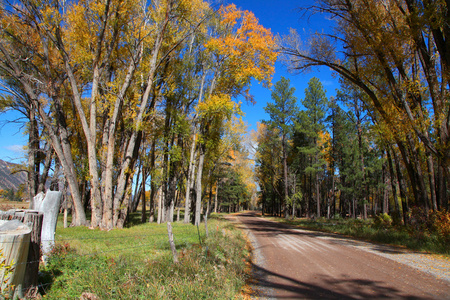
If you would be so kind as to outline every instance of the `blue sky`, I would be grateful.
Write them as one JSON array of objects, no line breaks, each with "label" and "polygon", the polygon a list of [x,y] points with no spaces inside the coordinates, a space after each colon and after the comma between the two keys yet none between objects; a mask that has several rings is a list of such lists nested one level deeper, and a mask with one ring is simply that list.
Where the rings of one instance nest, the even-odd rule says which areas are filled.
[{"label": "blue sky", "polygon": [[[329,32],[333,23],[323,15],[315,15],[311,17],[302,17],[303,13],[298,11],[299,6],[306,7],[314,4],[314,0],[281,0],[277,1],[267,0],[230,0],[225,3],[233,3],[240,9],[252,11],[264,27],[270,28],[273,34],[287,35],[291,27],[295,29],[305,41],[310,33],[319,32]],[[295,95],[298,101],[298,106],[301,108],[300,100],[304,98],[304,91],[307,87],[309,80],[313,77],[319,78],[327,92],[328,97],[335,95],[339,85],[338,77],[333,77],[331,71],[327,68],[314,69],[306,73],[294,74],[287,73],[287,68],[277,61],[275,68],[275,74],[272,81],[273,85],[283,76],[291,80],[291,86],[296,89]],[[271,91],[263,87],[256,82],[251,86],[251,92],[256,102],[255,106],[243,102],[242,109],[246,114],[244,119],[248,122],[249,130],[256,130],[257,122],[269,118],[264,109],[268,101],[271,102]]]},{"label": "blue sky", "polygon": [[[284,35],[289,33],[289,28],[295,28],[303,38],[307,37],[309,33],[318,32],[329,32],[332,21],[327,20],[323,15],[316,15],[310,18],[302,17],[302,13],[297,10],[298,7],[312,5],[315,0],[280,0],[276,1],[272,0],[225,0],[224,3],[233,3],[240,9],[252,11],[259,20],[260,24],[271,29],[273,34],[277,34]],[[23,133],[23,124],[9,123],[7,122],[17,119],[21,115],[15,112],[8,112],[0,115],[0,159],[11,162],[18,163],[25,160],[25,154],[22,150],[23,146],[27,144],[27,138]],[[283,76],[291,80],[291,84],[296,90],[296,96],[300,105],[300,101],[304,96],[304,91],[307,86],[308,81],[313,77],[319,78],[327,91],[327,97],[335,96],[335,90],[339,87],[338,78],[332,77],[332,72],[327,68],[322,68],[313,70],[307,73],[295,74],[288,73],[285,66],[278,62],[276,64],[276,71],[272,82],[275,83]],[[251,93],[256,101],[255,105],[248,104],[244,101],[242,105],[242,109],[245,114],[244,120],[248,123],[249,130],[256,130],[257,122],[268,118],[264,111],[267,102],[271,102],[271,91],[254,82],[251,88]]]}]

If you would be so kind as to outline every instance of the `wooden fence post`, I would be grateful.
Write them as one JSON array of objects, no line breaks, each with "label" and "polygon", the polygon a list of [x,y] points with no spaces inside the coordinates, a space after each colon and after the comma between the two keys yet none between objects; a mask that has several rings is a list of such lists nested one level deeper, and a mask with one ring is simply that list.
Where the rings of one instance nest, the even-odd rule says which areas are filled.
[{"label": "wooden fence post", "polygon": [[43,256],[45,261],[46,256],[51,250],[54,244],[54,238],[59,210],[62,193],[58,191],[47,191],[44,197],[42,193],[41,193],[36,196],[33,200],[35,209],[43,213],[44,215],[42,226],[41,236]]},{"label": "wooden fence post", "polygon": [[41,255],[40,251],[41,239],[41,230],[43,218],[43,214],[37,211],[31,210],[10,210],[6,212],[0,212],[0,219],[5,221],[10,220],[17,220],[23,223],[31,228],[31,232],[30,239],[27,262],[26,266],[24,282],[23,283],[23,288],[27,290],[31,288],[36,288],[38,283],[39,262]]},{"label": "wooden fence post", "polygon": [[[23,298],[23,283],[27,261],[28,252],[31,233],[31,229],[26,225],[17,220],[6,221],[0,220],[0,249],[2,249],[2,262],[4,265],[0,270],[1,297],[7,296],[10,298]],[[13,267],[10,269],[6,268],[9,266]]]}]

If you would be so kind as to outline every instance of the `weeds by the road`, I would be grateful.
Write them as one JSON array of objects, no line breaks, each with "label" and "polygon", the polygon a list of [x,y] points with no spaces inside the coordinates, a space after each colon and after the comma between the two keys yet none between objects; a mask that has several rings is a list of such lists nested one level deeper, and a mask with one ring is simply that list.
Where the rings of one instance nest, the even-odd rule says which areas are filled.
[{"label": "weeds by the road", "polygon": [[363,219],[345,219],[337,217],[332,219],[320,218],[315,220],[306,218],[294,219],[275,218],[271,217],[271,219],[291,225],[298,226],[303,228],[341,234],[368,241],[404,247],[409,249],[447,255],[450,255],[449,237],[429,230],[421,229],[417,229],[410,226],[398,225],[391,224],[390,222],[380,222],[373,219],[361,220]]},{"label": "weeds by the road", "polygon": [[45,299],[79,299],[82,294],[99,299],[237,299],[246,279],[245,267],[249,257],[241,232],[224,220],[213,218],[208,221],[209,229],[209,238],[205,237],[203,224],[199,229],[189,224],[173,223],[173,227],[180,263],[173,264],[165,224],[144,224],[124,229],[118,229],[107,232],[82,228],[57,229],[57,244],[46,266],[41,273],[42,291],[46,293]]}]

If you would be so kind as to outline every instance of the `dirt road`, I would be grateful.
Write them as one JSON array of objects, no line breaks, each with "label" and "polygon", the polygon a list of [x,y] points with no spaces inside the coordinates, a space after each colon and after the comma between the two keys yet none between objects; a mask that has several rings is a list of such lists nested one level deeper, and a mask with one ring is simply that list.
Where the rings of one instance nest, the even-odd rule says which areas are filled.
[{"label": "dirt road", "polygon": [[237,220],[248,230],[255,249],[255,261],[254,268],[257,281],[256,285],[260,298],[271,299],[450,299],[450,281],[426,273],[387,257],[382,254],[393,255],[402,251],[395,248],[375,245],[344,238],[335,235],[292,228],[257,217],[255,213],[246,213],[236,216]]}]

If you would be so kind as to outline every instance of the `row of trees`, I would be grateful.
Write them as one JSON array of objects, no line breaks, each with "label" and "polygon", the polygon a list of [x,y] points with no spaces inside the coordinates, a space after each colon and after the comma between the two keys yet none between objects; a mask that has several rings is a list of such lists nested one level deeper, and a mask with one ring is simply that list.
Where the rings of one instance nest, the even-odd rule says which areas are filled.
[{"label": "row of trees", "polygon": [[20,189],[16,191],[16,190],[12,188],[10,188],[3,190],[4,189],[0,189],[0,197],[4,198],[9,201],[18,201],[16,202],[22,201],[22,197],[23,191]]},{"label": "row of trees", "polygon": [[[275,45],[271,32],[260,25],[252,13],[239,10],[233,5],[216,9],[203,1],[166,0],[154,1],[111,0],[47,1],[24,0],[20,1],[3,1],[0,13],[0,68],[2,92],[2,108],[20,110],[27,117],[29,198],[43,189],[52,167],[54,176],[63,176],[70,191],[73,205],[72,225],[87,225],[86,211],[90,211],[90,226],[106,229],[123,226],[130,210],[141,201],[145,220],[146,186],[150,185],[151,208],[158,191],[161,197],[160,220],[171,221],[175,205],[185,200],[185,222],[190,222],[192,211],[196,225],[200,222],[203,200],[215,193],[220,185],[241,186],[250,194],[249,166],[230,158],[245,154],[241,144],[244,127],[240,118],[240,106],[231,99],[243,94],[251,101],[247,88],[252,78],[268,85],[274,71]],[[249,200],[240,198],[227,205],[238,205]],[[226,175],[221,175],[226,166],[230,169]]]},{"label": "row of trees", "polygon": [[[357,96],[349,94],[352,90],[338,91],[336,98],[328,99],[320,81],[315,77],[310,80],[301,103],[305,110],[300,110],[296,103],[295,90],[287,79],[283,78],[276,84],[272,96],[274,103],[269,103],[266,108],[270,118],[259,125],[255,137],[258,145],[256,155],[257,160],[256,175],[261,188],[261,201],[265,212],[285,215],[302,213],[307,216],[325,216],[329,217],[339,214],[356,217],[361,212],[366,218],[369,206],[372,212],[389,212],[389,198],[390,186],[385,183],[397,180],[388,173],[385,149],[379,146],[378,130]],[[396,201],[391,193],[392,203]]]},{"label": "row of trees", "polygon": [[[316,6],[305,8],[305,13],[325,13],[335,20],[336,26],[331,34],[314,34],[307,43],[302,43],[298,34],[293,30],[290,35],[280,38],[279,45],[285,61],[293,70],[306,70],[314,66],[327,66],[340,75],[342,86],[335,99],[326,99],[321,85],[314,78],[310,83],[302,103],[307,110],[293,115],[297,125],[291,127],[289,141],[291,156],[285,154],[284,123],[272,116],[267,124],[273,129],[275,124],[281,135],[279,156],[273,156],[274,162],[266,160],[265,143],[275,143],[277,134],[261,126],[259,134],[259,159],[258,174],[262,189],[263,202],[267,201],[267,197],[279,198],[278,205],[286,207],[296,199],[303,199],[308,214],[313,203],[316,207],[315,215],[332,214],[336,208],[342,214],[356,215],[359,210],[365,216],[369,203],[374,211],[387,211],[390,203],[394,212],[405,219],[410,205],[436,210],[448,208],[450,196],[450,156],[449,131],[450,122],[449,75],[449,1],[389,0],[384,1],[366,0],[320,0]],[[283,160],[283,176],[274,171],[276,163],[281,165]],[[273,96],[276,101],[280,114],[282,110],[277,98]],[[282,95],[283,88],[278,88],[275,93]]]}]

